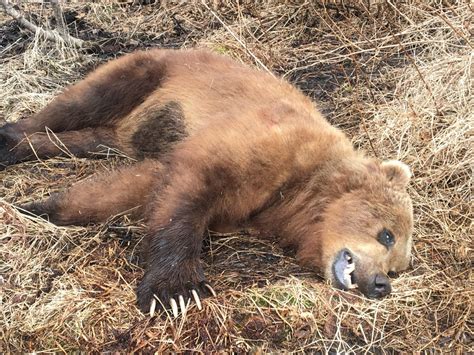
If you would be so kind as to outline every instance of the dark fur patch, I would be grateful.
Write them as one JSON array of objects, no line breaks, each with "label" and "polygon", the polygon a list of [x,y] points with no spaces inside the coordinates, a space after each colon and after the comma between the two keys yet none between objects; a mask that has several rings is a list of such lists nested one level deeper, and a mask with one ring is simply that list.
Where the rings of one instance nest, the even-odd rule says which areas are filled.
[{"label": "dark fur patch", "polygon": [[183,111],[179,103],[172,101],[160,107],[157,111],[150,115],[149,120],[143,123],[134,133],[132,137],[132,142],[140,157],[156,157],[170,150],[173,144],[183,139],[186,135]]},{"label": "dark fur patch", "polygon": [[123,65],[105,66],[108,70],[98,74],[94,72],[83,81],[69,88],[41,111],[35,115],[35,122],[39,124],[38,131],[42,131],[45,125],[56,132],[81,129],[87,127],[95,127],[103,125],[110,125],[125,116],[144,101],[146,97],[162,84],[166,68],[165,64],[154,60],[151,54],[145,53],[139,53],[135,55],[121,58]]}]

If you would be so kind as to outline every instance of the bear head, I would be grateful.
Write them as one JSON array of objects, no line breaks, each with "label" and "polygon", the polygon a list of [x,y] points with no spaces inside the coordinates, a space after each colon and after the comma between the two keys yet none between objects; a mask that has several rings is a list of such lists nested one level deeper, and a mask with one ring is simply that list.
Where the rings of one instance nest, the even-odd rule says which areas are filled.
[{"label": "bear head", "polygon": [[333,198],[329,197],[317,227],[317,238],[313,238],[314,244],[306,244],[299,252],[299,258],[306,264],[320,269],[328,280],[335,286],[342,289],[358,288],[363,294],[371,298],[379,298],[391,293],[391,286],[387,275],[393,272],[398,272],[406,269],[410,264],[413,225],[413,214],[412,203],[406,189],[411,176],[410,169],[402,162],[393,160],[380,163],[366,159],[363,163],[332,176],[331,183],[337,190]]}]

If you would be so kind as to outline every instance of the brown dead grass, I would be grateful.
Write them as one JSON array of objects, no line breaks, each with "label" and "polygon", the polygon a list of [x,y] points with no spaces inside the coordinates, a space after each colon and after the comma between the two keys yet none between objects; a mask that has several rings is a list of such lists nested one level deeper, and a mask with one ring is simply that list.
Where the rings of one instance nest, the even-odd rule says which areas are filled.
[{"label": "brown dead grass", "polygon": [[[205,254],[208,278],[220,295],[206,301],[202,313],[192,307],[185,319],[147,318],[136,309],[134,289],[143,272],[136,264],[136,245],[144,231],[143,223],[119,216],[100,226],[59,228],[44,221],[23,216],[14,209],[16,203],[37,199],[99,170],[110,169],[127,161],[122,156],[96,162],[70,158],[20,164],[0,173],[0,271],[1,303],[0,352],[88,350],[93,351],[271,351],[406,352],[431,350],[461,353],[474,351],[472,309],[473,298],[472,179],[473,153],[472,14],[467,2],[410,0],[404,3],[375,1],[316,2],[274,1],[238,3],[226,1],[205,5],[199,2],[163,1],[161,5],[136,7],[108,4],[66,5],[67,14],[77,11],[71,33],[102,47],[86,53],[48,43],[41,38],[21,33],[9,19],[1,17],[0,31],[4,34],[0,51],[0,117],[12,122],[40,109],[67,84],[81,78],[85,72],[106,59],[134,49],[149,46],[181,47],[204,46],[258,67],[283,75],[320,103],[330,120],[352,136],[354,144],[381,158],[399,158],[411,165],[415,176],[411,185],[416,217],[413,267],[393,281],[394,293],[382,301],[370,301],[356,294],[333,289],[312,273],[297,266],[291,256],[251,234],[211,235]],[[28,5],[46,23],[50,12],[35,5]]]}]

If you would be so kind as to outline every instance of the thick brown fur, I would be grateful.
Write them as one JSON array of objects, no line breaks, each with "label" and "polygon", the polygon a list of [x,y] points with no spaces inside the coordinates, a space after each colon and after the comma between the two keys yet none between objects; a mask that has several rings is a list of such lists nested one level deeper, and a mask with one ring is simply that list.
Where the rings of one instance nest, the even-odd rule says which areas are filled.
[{"label": "thick brown fur", "polygon": [[[0,128],[0,161],[7,165],[37,157],[46,158],[64,153],[44,132],[49,128],[74,155],[87,156],[104,146],[113,147],[137,159],[147,159],[108,175],[99,176],[79,183],[63,193],[22,207],[33,213],[46,216],[56,224],[83,224],[102,221],[111,215],[130,210],[146,215],[148,226],[146,274],[137,289],[139,306],[146,311],[154,294],[164,300],[181,295],[189,298],[191,288],[206,295],[205,279],[200,260],[202,238],[207,227],[255,228],[275,234],[282,246],[294,248],[301,263],[320,270],[337,285],[334,268],[342,250],[348,250],[355,261],[355,278],[361,291],[368,296],[379,297],[390,292],[386,272],[406,269],[409,260],[413,219],[411,202],[405,188],[409,179],[409,170],[403,163],[392,161],[382,163],[355,151],[345,135],[326,121],[307,97],[286,82],[239,64],[227,58],[199,50],[177,51],[157,49],[128,55],[104,65],[77,84],[67,89],[40,112],[28,119]],[[394,245],[383,245],[378,239],[382,230],[390,230],[395,239]]]}]

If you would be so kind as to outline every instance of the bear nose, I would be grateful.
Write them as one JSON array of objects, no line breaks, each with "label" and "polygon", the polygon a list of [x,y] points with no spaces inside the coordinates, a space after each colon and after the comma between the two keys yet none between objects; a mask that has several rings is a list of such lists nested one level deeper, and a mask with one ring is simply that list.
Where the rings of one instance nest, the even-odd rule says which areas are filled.
[{"label": "bear nose", "polygon": [[391,290],[391,287],[389,279],[385,275],[381,274],[377,274],[373,277],[372,288],[372,292],[371,292],[375,298],[380,298],[390,294]]}]

